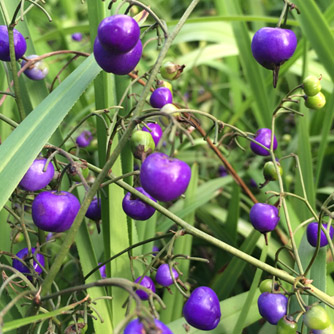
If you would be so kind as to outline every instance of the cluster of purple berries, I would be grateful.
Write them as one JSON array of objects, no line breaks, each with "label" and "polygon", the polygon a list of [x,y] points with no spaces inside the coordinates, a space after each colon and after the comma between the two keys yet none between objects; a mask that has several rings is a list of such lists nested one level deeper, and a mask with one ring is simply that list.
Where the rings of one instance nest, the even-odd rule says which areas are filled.
[{"label": "cluster of purple berries", "polygon": [[99,25],[97,35],[94,44],[94,54],[96,61],[103,70],[107,72],[119,75],[125,75],[132,71],[138,63],[142,54],[142,44],[140,38],[140,29],[138,24],[132,17],[125,15],[114,15],[104,18]]}]

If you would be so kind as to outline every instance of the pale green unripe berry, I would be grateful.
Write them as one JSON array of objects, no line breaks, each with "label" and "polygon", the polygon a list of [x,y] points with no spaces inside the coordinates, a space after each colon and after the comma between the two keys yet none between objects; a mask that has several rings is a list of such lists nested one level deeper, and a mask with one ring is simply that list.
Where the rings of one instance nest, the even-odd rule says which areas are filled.
[{"label": "pale green unripe berry", "polygon": [[[263,174],[265,178],[265,180],[270,181],[275,181],[279,178],[278,177],[274,163],[271,161],[269,161],[265,163],[263,171]],[[283,174],[283,170],[280,164],[277,162],[278,167],[280,175],[282,176]]]},{"label": "pale green unripe berry", "polygon": [[134,132],[133,133],[131,137],[131,148],[133,153],[136,158],[141,160],[143,161],[146,157],[148,155],[152,153],[155,149],[155,144],[152,135],[148,132],[139,130]]},{"label": "pale green unripe berry", "polygon": [[305,106],[311,109],[317,109],[315,110],[321,109],[325,106],[326,102],[326,99],[323,93],[321,92],[319,92],[319,93],[313,96],[306,96],[305,99]]},{"label": "pale green unripe berry", "polygon": [[307,77],[306,77],[303,82],[303,89],[306,95],[309,96],[313,96],[319,93],[321,89],[320,79],[312,75],[311,75]]},{"label": "pale green unripe berry", "polygon": [[174,80],[178,78],[181,74],[185,66],[185,65],[179,66],[181,65],[174,64],[173,62],[169,61],[168,61],[162,65],[160,69],[160,73],[163,78],[167,80]]},{"label": "pale green unripe berry", "polygon": [[308,328],[311,329],[317,330],[321,330],[325,329],[331,325],[331,322],[328,314],[324,307],[320,305],[315,305],[307,310],[303,317],[303,321]]}]

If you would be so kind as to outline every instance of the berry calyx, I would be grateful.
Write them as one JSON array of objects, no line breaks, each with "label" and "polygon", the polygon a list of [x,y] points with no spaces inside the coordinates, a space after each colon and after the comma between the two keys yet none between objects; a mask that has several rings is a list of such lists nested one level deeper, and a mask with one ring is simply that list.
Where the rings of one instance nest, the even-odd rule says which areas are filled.
[{"label": "berry calyx", "polygon": [[93,137],[91,132],[87,130],[84,130],[76,139],[76,144],[80,147],[87,147],[90,143],[92,141]]},{"label": "berry calyx", "polygon": [[[142,286],[150,290],[155,293],[155,286],[153,281],[150,277],[146,276],[145,275],[142,279],[142,276],[139,276],[135,281],[135,283],[138,283]],[[136,293],[140,298],[142,300],[147,300],[149,299],[149,295],[146,291],[138,289],[137,291],[136,289]],[[140,284],[139,282],[140,280]]]},{"label": "berry calyx", "polygon": [[[271,129],[266,128],[262,128],[257,131],[255,136],[254,139],[255,141],[270,149],[271,141],[271,137],[272,133]],[[258,155],[265,156],[271,155],[270,154],[270,152],[265,149],[254,142],[251,142],[250,147],[253,152]],[[275,135],[274,137],[273,150],[277,150],[277,140]]]},{"label": "berry calyx", "polygon": [[96,197],[94,197],[89,206],[85,215],[86,217],[95,221],[97,221],[101,219],[101,200]]},{"label": "berry calyx", "polygon": [[[318,235],[318,226],[319,226],[318,222],[313,222],[309,224],[308,224],[306,232],[307,238],[308,241],[311,246],[316,247],[317,243]],[[320,247],[323,247],[329,244],[326,236],[324,232],[321,229],[320,242]],[[330,226],[329,233],[331,239],[333,238],[334,234],[334,230],[333,226]],[[328,224],[323,224],[323,228],[327,229]]]},{"label": "berry calyx", "polygon": [[306,96],[304,97],[305,101],[305,106],[308,108],[317,110],[322,109],[325,105],[326,103],[326,99],[323,93],[321,92],[320,92],[313,96]]},{"label": "berry calyx", "polygon": [[276,329],[276,334],[296,334],[296,332],[298,328],[296,321],[294,321],[293,317],[288,315],[289,316],[285,316],[278,321]]},{"label": "berry calyx", "polygon": [[[3,25],[0,25],[0,60],[5,61],[10,61],[9,39],[7,26]],[[23,56],[26,51],[27,47],[26,41],[24,37],[18,30],[14,29],[13,31],[14,39],[15,59],[17,60]]]},{"label": "berry calyx", "polygon": [[282,294],[278,294],[274,293],[264,292],[259,296],[258,301],[258,306],[259,312],[263,318],[264,318],[271,324],[276,325],[281,318],[286,315],[287,312],[288,298]]},{"label": "berry calyx", "polygon": [[65,191],[56,192],[58,191],[45,191],[37,195],[32,204],[32,219],[36,226],[42,230],[50,232],[62,232],[68,230],[71,226],[80,208],[80,202],[74,195]]},{"label": "berry calyx", "polygon": [[103,47],[98,38],[96,38],[94,45],[94,55],[95,59],[98,64],[104,71],[118,75],[125,75],[134,70],[138,63],[141,57],[142,53],[142,44],[140,38],[136,45],[132,49],[125,53],[121,53],[110,50]]},{"label": "berry calyx", "polygon": [[254,57],[259,64],[268,69],[273,70],[274,77],[273,84],[275,88],[276,86],[278,77],[278,73],[280,66],[292,56],[295,51],[297,44],[297,40],[296,36],[292,30],[287,29],[267,27],[263,27],[256,32],[252,40],[251,47],[252,52]]},{"label": "berry calyx", "polygon": [[33,162],[21,180],[19,186],[24,189],[30,191],[36,191],[41,189],[47,186],[51,181],[54,175],[54,168],[53,163],[49,162],[44,173],[44,169],[46,165],[47,159],[43,158],[36,158]]},{"label": "berry calyx", "polygon": [[[163,286],[167,287],[173,284],[173,279],[171,274],[170,271],[169,265],[165,263],[165,264],[160,265],[158,269],[157,270],[155,279],[157,283]],[[174,279],[176,280],[179,276],[178,272],[172,266],[172,271]]]},{"label": "berry calyx", "polygon": [[150,103],[153,108],[157,108],[160,109],[167,104],[173,103],[172,102],[173,99],[171,91],[168,88],[164,87],[160,87],[156,89],[155,89],[150,98]]},{"label": "berry calyx", "polygon": [[[44,255],[37,253],[36,256],[37,261],[41,264],[40,265],[34,260],[33,261],[33,268],[36,273],[36,274],[40,275],[41,274],[43,270],[40,266],[44,267],[45,263]],[[29,274],[30,272],[29,267],[25,265],[17,259],[14,258],[12,262],[12,267],[24,274]],[[23,248],[15,255],[19,258],[25,261],[29,261],[28,260],[29,253],[28,248]],[[31,248],[31,252],[33,255],[36,251],[36,249],[35,248]]]},{"label": "berry calyx", "polygon": [[[48,73],[48,67],[46,64],[43,60],[39,60],[24,71],[24,74],[28,77],[33,80],[41,80],[45,78]],[[30,55],[25,58],[29,59],[33,59],[38,57],[38,55]],[[26,60],[22,60],[21,67],[22,67],[26,64]]]},{"label": "berry calyx", "polygon": [[[146,220],[150,218],[155,212],[155,208],[154,208],[133,195],[129,192],[128,192],[123,199],[122,204],[123,209],[126,214],[130,217],[137,220]],[[138,187],[134,189],[136,189],[150,199],[156,202],[156,200],[141,187]]]},{"label": "berry calyx", "polygon": [[131,142],[131,149],[135,158],[139,159],[142,161],[146,159],[146,157],[154,151],[156,146],[154,140],[152,136],[149,132],[139,130],[132,133],[131,139],[130,144]]},{"label": "berry calyx", "polygon": [[98,31],[97,35],[103,47],[109,50],[120,53],[125,53],[129,51],[134,48],[138,41],[140,36],[140,29],[138,23],[132,17],[125,15],[115,15],[107,17],[101,21],[98,27]]},{"label": "berry calyx", "polygon": [[140,178],[143,189],[153,197],[160,201],[170,201],[174,200],[184,193],[188,186],[191,176],[191,168],[184,162],[174,158],[170,158],[167,154],[156,152],[146,158],[142,165],[140,173]]},{"label": "berry calyx", "polygon": [[321,86],[320,79],[312,75],[310,75],[303,80],[303,89],[306,95],[309,96],[313,96],[317,94],[321,91]]},{"label": "berry calyx", "polygon": [[147,123],[142,129],[142,131],[149,132],[154,140],[155,146],[157,146],[163,134],[163,132],[159,124],[155,123]]},{"label": "berry calyx", "polygon": [[215,292],[209,287],[202,286],[195,289],[191,294],[189,298],[184,305],[183,310],[183,314],[187,322],[192,326],[198,329],[205,330],[211,330],[217,327],[219,323],[221,316],[221,312],[220,307],[219,300]]},{"label": "berry calyx", "polygon": [[266,233],[274,230],[280,220],[279,213],[278,209],[274,206],[269,204],[263,203],[257,203],[253,205],[250,211],[250,220],[252,224],[255,229],[262,233]]},{"label": "berry calyx", "polygon": [[[143,324],[139,319],[135,319],[128,323],[124,330],[124,334],[148,334],[148,333],[145,329]],[[173,334],[173,333],[165,324],[160,321],[156,319],[154,319],[154,321],[156,328],[158,332],[152,328],[152,333],[167,334]]]},{"label": "berry calyx", "polygon": [[323,330],[330,326],[331,324],[330,318],[325,308],[320,305],[316,305],[311,307],[310,307],[303,316],[303,321],[306,326],[310,329],[317,330]]}]

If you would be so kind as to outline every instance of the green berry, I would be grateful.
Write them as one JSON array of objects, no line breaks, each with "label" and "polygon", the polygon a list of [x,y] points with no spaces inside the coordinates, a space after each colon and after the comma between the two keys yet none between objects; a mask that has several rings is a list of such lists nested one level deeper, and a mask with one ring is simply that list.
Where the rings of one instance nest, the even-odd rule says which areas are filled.
[{"label": "green berry", "polygon": [[279,287],[277,283],[275,282],[274,288],[272,288],[273,282],[273,280],[271,279],[265,279],[260,283],[259,288],[262,294],[264,292],[270,292],[268,293],[274,292],[272,293],[279,292]]},{"label": "green berry", "polygon": [[306,77],[303,82],[303,87],[304,91],[307,96],[313,96],[319,93],[321,89],[320,79],[314,76],[310,75],[311,76]]},{"label": "green berry", "polygon": [[84,179],[88,179],[87,178],[89,174],[89,168],[84,164],[75,164],[75,166],[71,166],[71,167],[67,169],[67,171],[73,181],[77,182],[81,182],[81,180],[78,173],[78,170],[80,170]]},{"label": "green berry", "polygon": [[131,139],[131,148],[133,153],[136,158],[141,160],[143,161],[146,157],[148,155],[152,153],[155,149],[155,144],[152,135],[148,132],[142,131],[141,130],[133,132]]},{"label": "green berry", "polygon": [[173,62],[169,61],[165,63],[164,63],[160,69],[161,76],[165,79],[168,80],[174,80],[178,78],[181,74],[185,66],[185,65],[179,66],[181,65],[174,64]]},{"label": "green berry", "polygon": [[276,329],[276,334],[296,334],[297,326],[297,324],[292,317],[288,315],[289,316],[285,316],[278,321]]},{"label": "green berry", "polygon": [[[264,176],[266,181],[275,181],[279,178],[278,177],[274,163],[271,161],[267,161],[264,166],[263,173]],[[278,167],[280,175],[282,176],[283,174],[283,170],[280,164],[277,162]]]},{"label": "green berry", "polygon": [[321,109],[325,106],[326,102],[326,99],[323,93],[321,92],[320,92],[313,96],[306,96],[305,99],[305,106],[311,109],[317,109],[315,110]]},{"label": "green berry", "polygon": [[[181,113],[176,112],[179,108],[173,104],[170,103],[165,105],[159,110],[162,112],[169,114],[171,114],[176,117],[181,115],[179,114]],[[165,116],[160,116],[159,119],[162,125],[167,126],[170,122],[170,121],[169,117]]]},{"label": "green berry", "polygon": [[303,317],[303,321],[306,326],[310,329],[318,330],[322,330],[325,329],[331,325],[331,322],[328,314],[324,307],[320,305],[316,305],[314,306],[313,306],[307,310]]}]

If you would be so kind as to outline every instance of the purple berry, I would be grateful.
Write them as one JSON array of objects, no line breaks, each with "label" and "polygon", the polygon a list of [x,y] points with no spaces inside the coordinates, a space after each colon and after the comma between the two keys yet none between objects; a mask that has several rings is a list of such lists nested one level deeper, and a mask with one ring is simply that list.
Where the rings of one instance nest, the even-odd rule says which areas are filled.
[{"label": "purple berry", "polygon": [[[33,80],[41,80],[45,78],[48,73],[48,67],[43,60],[40,60],[35,63],[30,67],[25,70],[24,73],[27,77]],[[38,57],[38,55],[30,55],[25,58],[29,59],[33,59]],[[21,64],[21,68],[22,67],[26,64],[26,61],[24,59]]]},{"label": "purple berry", "polygon": [[297,40],[296,36],[292,30],[286,29],[265,27],[258,30],[255,34],[252,40],[251,47],[253,55],[257,62],[266,68],[273,70],[281,65],[290,58],[293,54],[296,48],[297,44]]},{"label": "purple berry", "polygon": [[[144,334],[148,333],[145,330],[144,325],[138,320],[140,319],[135,319],[128,323],[128,324],[124,330],[124,334]],[[173,334],[173,333],[165,324],[160,321],[156,319],[154,319],[155,325],[159,331],[154,331],[154,333],[165,334]]]},{"label": "purple berry", "polygon": [[263,203],[258,203],[254,204],[250,211],[250,220],[254,228],[260,232],[263,233],[269,232],[275,229],[280,219],[278,209],[274,206],[269,204]]},{"label": "purple berry", "polygon": [[191,294],[189,298],[184,305],[183,310],[183,314],[187,322],[192,326],[198,329],[205,330],[211,330],[217,327],[219,323],[221,316],[221,312],[220,307],[219,300],[216,294],[212,289],[208,287],[203,286],[195,289]]},{"label": "purple berry", "polygon": [[[0,60],[5,61],[10,61],[9,40],[8,34],[8,30],[7,26],[3,25],[0,25]],[[18,30],[14,29],[13,33],[14,35],[14,40],[15,56],[16,60],[22,57],[26,51],[27,47],[26,41],[24,37]]]},{"label": "purple berry", "polygon": [[49,162],[45,172],[43,171],[46,163],[47,159],[43,158],[36,158],[33,162],[21,180],[19,186],[24,189],[30,191],[36,191],[41,189],[47,186],[51,181],[54,175],[54,168],[53,163]]},{"label": "purple berry", "polygon": [[164,105],[172,103],[173,99],[171,91],[168,88],[164,87],[160,87],[156,89],[155,89],[150,98],[150,103],[153,108],[156,108],[161,109]]},{"label": "purple berry", "polygon": [[80,208],[80,202],[73,194],[63,191],[59,192],[53,191],[45,191],[37,195],[32,204],[32,217],[33,221],[37,227],[45,231],[54,232],[62,232],[68,230],[71,226]]},{"label": "purple berry", "polygon": [[94,44],[94,54],[96,61],[101,68],[106,72],[115,74],[120,75],[125,75],[134,70],[140,59],[142,54],[142,44],[140,38],[136,45],[132,49],[125,53],[119,53],[109,50],[105,49],[101,44],[97,37]]},{"label": "purple berry", "polygon": [[99,268],[99,271],[103,280],[104,279],[106,278],[106,265],[103,265],[103,266]]},{"label": "purple berry", "polygon": [[264,292],[259,296],[258,301],[258,306],[259,312],[263,318],[264,318],[271,324],[276,325],[281,318],[286,315],[287,311],[288,302],[288,298],[282,294]]},{"label": "purple berry", "polygon": [[74,41],[78,41],[78,42],[82,40],[83,36],[82,33],[78,32],[74,33],[71,35],[72,40]]},{"label": "purple berry", "polygon": [[228,175],[228,173],[226,169],[222,164],[220,167],[219,165],[218,172],[221,177],[224,177]]},{"label": "purple berry", "polygon": [[160,250],[158,246],[154,245],[152,248],[152,251],[153,255],[156,255]]},{"label": "purple berry", "polygon": [[88,218],[97,221],[101,219],[101,200],[95,197],[91,202],[89,206],[85,215]]},{"label": "purple berry", "polygon": [[156,199],[160,201],[170,201],[174,200],[184,193],[188,186],[191,176],[191,168],[184,162],[174,158],[170,158],[167,154],[156,152],[146,158],[142,165],[140,173],[140,178],[142,186],[146,192],[147,192]]},{"label": "purple berry", "polygon": [[[266,128],[260,128],[256,133],[254,140],[261,144],[269,149],[270,148],[272,131],[270,129]],[[258,155],[266,156],[270,155],[269,151],[266,150],[257,144],[253,142],[251,142],[250,146],[253,152]],[[273,150],[277,150],[277,140],[275,135],[274,138]]]},{"label": "purple berry", "polygon": [[147,126],[151,129],[149,130],[145,125],[142,129],[142,130],[150,133],[155,143],[155,146],[157,146],[161,137],[162,137],[163,133],[163,132],[159,124],[155,123],[147,123]]},{"label": "purple berry", "polygon": [[[166,287],[171,285],[173,284],[173,280],[171,275],[170,272],[169,265],[167,264],[161,264],[157,270],[155,279],[157,283],[161,285]],[[176,269],[172,268],[173,275],[175,279],[176,280],[179,276],[178,271],[177,273]]]},{"label": "purple berry", "polygon": [[140,36],[140,29],[138,24],[136,20],[129,16],[125,15],[115,15],[104,18],[99,25],[97,35],[100,42],[104,48],[120,53],[124,53],[129,51],[134,48],[138,41]]},{"label": "purple berry", "polygon": [[[306,232],[308,241],[311,246],[316,247],[317,243],[318,231],[318,222],[312,222],[307,226],[307,230]],[[324,247],[324,246],[328,245],[328,241],[326,236],[324,232],[321,229],[320,246],[320,247]],[[331,226],[330,225],[329,234],[331,239],[333,238],[334,234],[334,228]],[[323,224],[323,226],[326,230],[327,228],[327,224]]]},{"label": "purple berry", "polygon": [[[150,218],[155,212],[155,208],[154,208],[137,198],[129,192],[128,192],[123,199],[122,206],[125,213],[132,218],[138,220],[146,220]],[[156,202],[156,200],[151,196],[141,187],[138,187],[134,189],[136,189],[150,199]]]},{"label": "purple berry", "polygon": [[[155,286],[153,281],[150,277],[146,276],[144,276],[142,280],[140,279],[143,277],[141,276],[135,280],[135,283],[137,283],[141,280],[142,281],[139,284],[155,293]],[[149,294],[143,290],[137,289],[139,290],[136,290],[137,295],[139,296],[141,300],[148,300],[149,298]]]},{"label": "purple berry", "polygon": [[[12,267],[24,274],[29,274],[30,272],[29,268],[18,260],[14,258],[12,262]],[[23,248],[15,255],[19,258],[25,261],[26,259],[29,255],[28,248]],[[42,273],[42,268],[33,259],[33,267],[36,273],[39,275]],[[45,262],[44,255],[37,253],[36,258],[39,263],[40,263],[43,268],[45,264]],[[33,254],[34,254],[36,250],[35,248],[31,248],[32,255]]]},{"label": "purple berry", "polygon": [[76,138],[76,142],[79,147],[87,147],[90,143],[92,141],[93,137],[90,131],[86,130],[85,130]]}]

